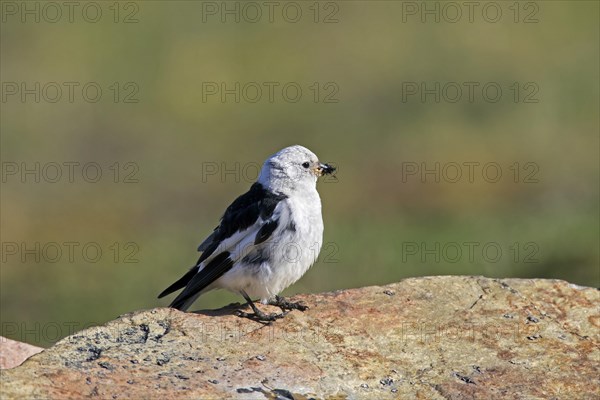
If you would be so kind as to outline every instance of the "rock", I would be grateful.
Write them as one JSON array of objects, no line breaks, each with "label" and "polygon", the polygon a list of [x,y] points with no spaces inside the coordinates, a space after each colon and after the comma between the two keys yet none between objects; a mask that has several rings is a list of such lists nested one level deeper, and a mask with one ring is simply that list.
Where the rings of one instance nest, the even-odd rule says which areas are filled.
[{"label": "rock", "polygon": [[335,398],[502,399],[598,398],[600,369],[600,295],[598,290],[554,280],[527,280],[445,276],[407,279],[395,284],[295,297],[311,307],[305,312],[293,311],[283,319],[267,326],[231,315],[237,307],[229,306],[219,310],[190,313],[164,308],[135,312],[101,326],[87,329],[64,339],[14,369],[3,371],[1,377],[1,398],[157,398],[168,399],[191,398],[288,399]]},{"label": "rock", "polygon": [[4,369],[13,368],[20,365],[25,360],[31,356],[40,352],[44,349],[42,348],[16,341],[0,336],[0,369]]}]

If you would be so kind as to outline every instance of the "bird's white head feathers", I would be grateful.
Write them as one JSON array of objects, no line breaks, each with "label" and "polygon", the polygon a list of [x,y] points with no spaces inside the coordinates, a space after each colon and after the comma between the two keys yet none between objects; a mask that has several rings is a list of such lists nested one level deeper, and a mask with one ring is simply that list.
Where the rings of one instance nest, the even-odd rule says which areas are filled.
[{"label": "bird's white head feathers", "polygon": [[315,189],[318,176],[331,173],[336,169],[329,165],[321,163],[316,155],[308,149],[299,145],[294,145],[285,148],[268,158],[263,165],[257,181],[272,190],[286,194],[288,194],[297,190]]}]

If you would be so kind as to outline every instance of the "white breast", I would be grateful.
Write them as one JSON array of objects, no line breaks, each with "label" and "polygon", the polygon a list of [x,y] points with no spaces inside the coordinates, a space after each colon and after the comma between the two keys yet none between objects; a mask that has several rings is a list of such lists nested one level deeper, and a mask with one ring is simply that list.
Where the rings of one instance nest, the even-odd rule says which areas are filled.
[{"label": "white breast", "polygon": [[279,215],[279,225],[270,238],[264,243],[260,245],[268,250],[269,257],[265,262],[258,264],[245,264],[240,261],[230,271],[220,278],[215,286],[238,292],[243,289],[253,298],[259,298],[264,302],[278,294],[301,278],[316,260],[322,247],[323,227],[320,198],[316,190],[304,192],[302,196],[290,196],[276,207],[276,211]]},{"label": "white breast", "polygon": [[323,227],[320,198],[315,190],[308,193],[304,192],[302,197],[298,196],[289,198],[285,201],[291,211],[290,217],[295,227],[295,231],[288,229],[280,233],[278,248],[268,269],[264,268],[264,282],[268,292],[260,298],[264,300],[279,293],[300,279],[315,262],[322,247]]}]

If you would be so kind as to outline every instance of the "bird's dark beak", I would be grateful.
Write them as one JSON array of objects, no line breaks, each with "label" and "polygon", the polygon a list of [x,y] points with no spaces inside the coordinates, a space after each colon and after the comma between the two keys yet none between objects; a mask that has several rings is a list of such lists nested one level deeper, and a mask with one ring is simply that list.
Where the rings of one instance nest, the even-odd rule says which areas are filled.
[{"label": "bird's dark beak", "polygon": [[320,176],[325,175],[333,174],[336,170],[336,168],[329,164],[325,163],[319,163],[318,170],[320,174],[319,173]]}]

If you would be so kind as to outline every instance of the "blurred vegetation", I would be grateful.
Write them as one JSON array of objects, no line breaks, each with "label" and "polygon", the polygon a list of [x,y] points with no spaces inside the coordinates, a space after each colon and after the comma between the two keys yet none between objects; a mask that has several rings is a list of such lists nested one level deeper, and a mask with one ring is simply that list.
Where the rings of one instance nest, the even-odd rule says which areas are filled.
[{"label": "blurred vegetation", "polygon": [[[105,16],[97,23],[87,23],[76,12],[74,21],[23,23],[11,16],[1,23],[1,82],[97,82],[104,90],[98,103],[84,102],[78,90],[74,101],[38,102],[11,97],[1,103],[2,163],[97,162],[104,173],[98,183],[87,183],[76,172],[73,184],[64,177],[56,183],[9,176],[1,182],[2,242],[21,244],[79,242],[72,263],[64,253],[58,262],[2,253],[1,282],[2,335],[44,346],[69,333],[67,327],[100,323],[132,310],[167,305],[171,298],[156,300],[156,295],[188,269],[197,258],[196,247],[216,224],[223,209],[250,185],[255,175],[247,163],[261,163],[268,156],[286,145],[301,144],[339,167],[338,180],[319,183],[325,223],[325,248],[317,265],[285,293],[312,292],[388,283],[416,275],[470,274],[497,277],[556,278],[587,286],[600,286],[599,257],[599,2],[538,2],[537,23],[514,22],[507,3],[502,6],[506,18],[491,24],[476,13],[474,21],[421,23],[418,16],[403,21],[402,2],[338,2],[337,23],[314,23],[308,2],[301,2],[305,16],[297,23],[288,23],[277,12],[273,21],[220,23],[218,15],[203,22],[202,2],[138,2],[137,23],[114,23],[108,3],[101,2]],[[216,95],[203,102],[203,82],[281,82],[296,82],[303,88],[303,99],[293,104],[276,95],[275,102],[219,101]],[[487,102],[478,90],[474,101],[419,100],[419,95],[403,101],[404,83],[497,82],[504,90],[500,102]],[[454,184],[450,179],[401,175],[408,162],[432,168],[435,163],[495,162],[502,167],[502,180],[489,184],[476,168],[472,184],[464,177]],[[316,81],[322,86],[329,81],[338,86],[337,103],[314,102],[309,87]],[[112,84],[136,83],[138,103],[113,102]],[[197,302],[195,308],[216,308],[241,297],[214,291]],[[510,85],[537,84],[536,103],[526,103],[522,92],[515,103]],[[207,162],[240,167],[240,175],[205,175]],[[96,242],[104,252],[99,262],[86,262],[81,255],[81,245]],[[435,255],[409,252],[414,244],[435,250],[436,243],[449,250],[436,261]],[[503,252],[497,261],[481,255],[485,243],[495,243]],[[536,183],[524,183],[525,162],[537,166]],[[137,183],[123,183],[131,164],[135,162]],[[479,242],[472,259],[468,258],[465,242]],[[459,244],[464,252],[456,263],[451,244]],[[113,163],[119,162],[119,183],[113,183]],[[133,250],[138,263],[123,262]],[[522,173],[514,183],[514,162]],[[120,253],[116,256],[111,244],[118,243]],[[133,241],[140,251],[124,245]]]}]

